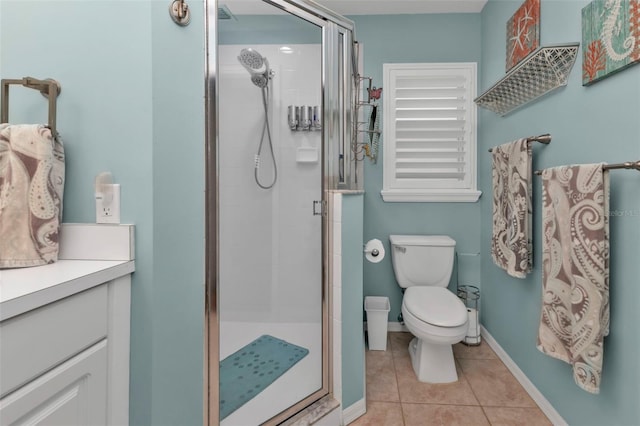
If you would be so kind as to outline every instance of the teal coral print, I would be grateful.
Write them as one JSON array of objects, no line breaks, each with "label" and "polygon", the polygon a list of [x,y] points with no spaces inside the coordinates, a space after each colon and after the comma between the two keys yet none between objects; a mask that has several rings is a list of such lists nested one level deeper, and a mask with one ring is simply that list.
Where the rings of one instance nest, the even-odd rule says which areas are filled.
[{"label": "teal coral print", "polygon": [[623,69],[640,62],[640,0],[595,0],[582,9],[583,81],[583,85],[589,85]]}]

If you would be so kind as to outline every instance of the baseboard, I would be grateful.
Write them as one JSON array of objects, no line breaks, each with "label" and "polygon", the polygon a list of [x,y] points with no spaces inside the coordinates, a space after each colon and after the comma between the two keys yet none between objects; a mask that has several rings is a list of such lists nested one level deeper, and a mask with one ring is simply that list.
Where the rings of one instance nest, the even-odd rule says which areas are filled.
[{"label": "baseboard", "polygon": [[555,426],[567,426],[567,423],[544,396],[535,386],[524,373],[510,357],[506,352],[483,326],[481,326],[481,335],[487,343],[501,360],[540,408],[541,410]]},{"label": "baseboard", "polygon": [[[388,322],[387,324],[387,328],[388,332],[407,332],[409,331],[403,323],[397,322]],[[363,324],[364,330],[367,330],[367,323],[365,320]]]},{"label": "baseboard", "polygon": [[403,323],[397,322],[389,322],[388,325],[388,331],[391,332],[407,332],[409,331]]},{"label": "baseboard", "polygon": [[342,413],[343,425],[347,425],[366,413],[366,399],[364,398],[344,409]]}]

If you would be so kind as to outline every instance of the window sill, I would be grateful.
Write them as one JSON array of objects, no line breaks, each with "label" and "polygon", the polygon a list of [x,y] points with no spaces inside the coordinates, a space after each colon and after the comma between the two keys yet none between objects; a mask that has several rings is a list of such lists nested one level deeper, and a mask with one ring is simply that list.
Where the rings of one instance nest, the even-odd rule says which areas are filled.
[{"label": "window sill", "polygon": [[452,190],[448,189],[440,190],[413,190],[409,189],[401,190],[393,189],[395,190],[381,190],[381,196],[385,202],[468,202],[470,203],[477,202],[482,193],[475,190]]}]

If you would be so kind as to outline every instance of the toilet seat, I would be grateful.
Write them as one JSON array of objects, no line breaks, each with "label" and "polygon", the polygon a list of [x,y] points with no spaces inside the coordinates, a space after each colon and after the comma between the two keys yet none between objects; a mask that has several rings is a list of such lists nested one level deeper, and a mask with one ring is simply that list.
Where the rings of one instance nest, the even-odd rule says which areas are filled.
[{"label": "toilet seat", "polygon": [[406,289],[403,299],[404,308],[413,316],[417,319],[425,323],[438,327],[458,327],[466,323],[468,319],[468,314],[464,305],[460,299],[446,288],[438,287],[410,287]]}]

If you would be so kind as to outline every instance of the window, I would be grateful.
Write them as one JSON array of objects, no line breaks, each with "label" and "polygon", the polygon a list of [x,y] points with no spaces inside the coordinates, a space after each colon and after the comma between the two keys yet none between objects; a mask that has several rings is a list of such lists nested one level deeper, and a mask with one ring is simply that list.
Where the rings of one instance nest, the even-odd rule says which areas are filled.
[{"label": "window", "polygon": [[384,119],[383,200],[393,202],[476,202],[481,194],[477,189],[476,176],[476,107],[473,101],[476,95],[476,63],[425,63],[421,64],[383,64],[385,94],[383,107]]}]

